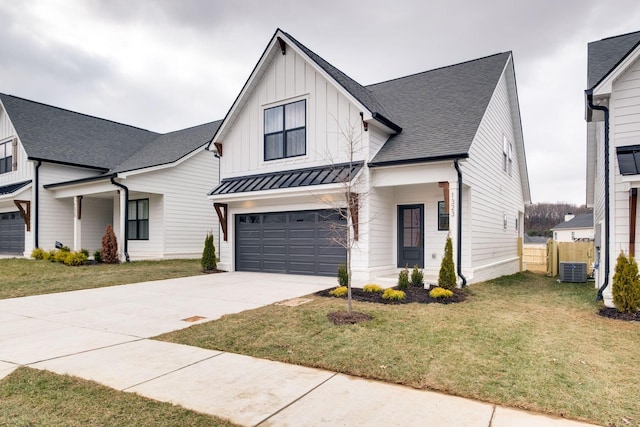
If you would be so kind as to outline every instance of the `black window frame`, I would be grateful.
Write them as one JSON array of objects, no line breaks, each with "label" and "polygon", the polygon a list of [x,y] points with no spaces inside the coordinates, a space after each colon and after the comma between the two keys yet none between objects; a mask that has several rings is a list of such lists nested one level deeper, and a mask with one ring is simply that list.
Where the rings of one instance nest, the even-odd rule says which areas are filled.
[{"label": "black window frame", "polygon": [[[150,233],[149,225],[150,207],[150,202],[148,197],[143,199],[136,199],[128,201],[127,209],[129,210],[129,206],[134,203],[136,207],[135,210],[136,214],[136,218],[131,219],[131,215],[128,215],[127,228],[127,236],[128,240],[135,240],[148,241]],[[147,218],[138,218],[139,206],[141,202],[147,202]],[[139,226],[144,223],[146,223],[146,237],[141,235],[140,231],[143,229]],[[135,224],[135,233],[132,233],[130,226],[131,224]]]},{"label": "black window frame", "polygon": [[12,139],[0,142],[0,156],[4,156],[0,158],[0,174],[8,173],[13,171],[13,141]]},{"label": "black window frame", "polygon": [[632,146],[625,146],[617,147],[616,150],[619,170],[621,175],[626,176],[640,174],[640,145],[634,145]]},{"label": "black window frame", "polygon": [[[306,149],[307,145],[306,132],[307,116],[306,99],[299,100],[263,109],[263,155],[264,161],[269,161],[304,156],[306,155]],[[304,107],[304,126],[287,129],[286,126],[286,117],[285,110],[287,105],[292,105],[297,103],[303,103]],[[304,149],[302,153],[291,154],[287,153],[287,135],[292,132],[304,130]],[[282,130],[266,133],[266,116],[268,111],[272,111],[277,109],[282,109]],[[282,151],[283,155],[278,157],[267,157],[267,137],[270,136],[278,135],[282,133]]]},{"label": "black window frame", "polygon": [[[439,201],[437,205],[438,207],[438,222],[437,220],[438,226],[438,231],[449,231],[450,227],[450,225],[449,220],[450,216],[446,209],[444,201]],[[446,228],[444,228],[443,223],[443,222],[446,217]]]}]

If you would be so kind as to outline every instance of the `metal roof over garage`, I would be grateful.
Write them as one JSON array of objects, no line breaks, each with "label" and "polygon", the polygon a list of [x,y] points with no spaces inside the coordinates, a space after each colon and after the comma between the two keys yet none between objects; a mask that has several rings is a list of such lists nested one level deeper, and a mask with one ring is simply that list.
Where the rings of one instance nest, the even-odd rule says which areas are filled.
[{"label": "metal roof over garage", "polygon": [[349,177],[353,178],[362,168],[363,162],[341,164],[277,172],[241,177],[225,179],[215,188],[208,195],[217,195],[257,191],[271,190],[329,184],[344,183]]},{"label": "metal roof over garage", "polygon": [[5,186],[0,187],[0,195],[5,195],[13,193],[31,183],[30,179],[29,181],[26,181]]}]

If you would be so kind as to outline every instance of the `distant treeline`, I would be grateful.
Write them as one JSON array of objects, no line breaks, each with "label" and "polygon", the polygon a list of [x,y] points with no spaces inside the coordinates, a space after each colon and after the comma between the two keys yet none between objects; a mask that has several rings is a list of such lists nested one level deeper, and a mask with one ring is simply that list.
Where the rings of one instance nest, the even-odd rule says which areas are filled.
[{"label": "distant treeline", "polygon": [[555,226],[564,221],[565,215],[570,213],[577,214],[592,212],[592,210],[584,205],[580,206],[567,203],[537,203],[525,207],[525,215],[524,232],[531,236],[542,236],[551,237],[553,233],[549,230]]}]

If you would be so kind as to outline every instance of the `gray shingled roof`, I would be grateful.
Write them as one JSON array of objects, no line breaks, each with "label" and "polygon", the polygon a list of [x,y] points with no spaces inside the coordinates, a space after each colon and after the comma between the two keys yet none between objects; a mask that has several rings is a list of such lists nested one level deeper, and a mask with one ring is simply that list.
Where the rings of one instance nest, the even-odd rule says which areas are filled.
[{"label": "gray shingled roof", "polygon": [[326,72],[348,92],[367,108],[372,113],[381,115],[388,120],[397,125],[392,114],[387,111],[372,92],[367,88],[359,84],[344,73],[329,63],[321,57],[309,49],[289,34],[281,30],[280,31],[285,35],[301,50]]},{"label": "gray shingled roof", "polygon": [[640,32],[636,32],[612,37],[589,43],[588,46],[588,88],[592,89],[596,86],[640,43]]},{"label": "gray shingled roof", "polygon": [[390,138],[371,161],[369,166],[377,166],[391,163],[420,161],[463,156],[467,155],[471,144],[501,75],[511,55],[511,51],[483,58],[367,86],[380,102],[386,106],[393,117],[399,118],[397,123],[403,128],[402,132]]},{"label": "gray shingled roof", "polygon": [[573,219],[561,223],[552,228],[552,230],[563,229],[588,228],[592,228],[594,223],[593,217],[593,213],[586,213],[584,214],[580,214],[576,215]]},{"label": "gray shingled roof", "polygon": [[29,158],[34,159],[95,168],[111,173],[139,169],[174,162],[209,142],[219,127],[221,120],[178,131],[162,134],[111,121],[0,93],[0,99],[5,108]]},{"label": "gray shingled roof", "polygon": [[121,172],[175,162],[186,155],[205,145],[210,141],[222,122],[222,120],[212,122],[182,130],[171,132],[160,136],[147,145],[113,169],[109,172]]}]

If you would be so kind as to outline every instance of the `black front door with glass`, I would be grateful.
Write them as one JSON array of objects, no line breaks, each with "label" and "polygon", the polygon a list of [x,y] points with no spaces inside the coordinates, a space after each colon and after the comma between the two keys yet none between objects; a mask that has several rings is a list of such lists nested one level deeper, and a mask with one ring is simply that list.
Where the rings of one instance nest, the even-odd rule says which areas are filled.
[{"label": "black front door with glass", "polygon": [[424,205],[402,205],[398,206],[398,267],[403,267],[407,266],[411,268],[416,265],[420,268],[424,268]]}]

